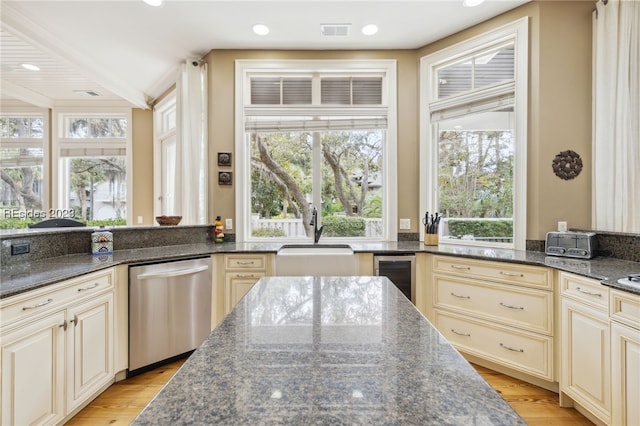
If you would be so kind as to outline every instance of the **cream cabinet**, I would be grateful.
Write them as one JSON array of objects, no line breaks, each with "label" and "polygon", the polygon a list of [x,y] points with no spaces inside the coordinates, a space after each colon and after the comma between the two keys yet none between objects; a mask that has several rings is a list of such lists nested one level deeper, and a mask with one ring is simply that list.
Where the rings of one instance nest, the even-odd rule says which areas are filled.
[{"label": "cream cabinet", "polygon": [[30,292],[0,300],[0,312],[2,319],[0,330],[0,356],[2,367],[0,394],[2,425],[45,424],[60,424],[112,383],[114,378],[113,365],[113,296],[114,276],[112,268],[90,274]]},{"label": "cream cabinet", "polygon": [[497,365],[522,374],[534,382],[554,383],[554,301],[552,272],[549,268],[527,265],[479,260],[448,256],[434,255],[429,269],[431,278],[429,283],[430,307],[426,309],[427,315],[443,335],[459,350],[476,362],[488,362],[490,367]]},{"label": "cream cabinet", "polygon": [[113,292],[89,298],[86,302],[74,305],[67,310],[69,327],[67,342],[67,411],[74,410],[113,379],[113,343],[114,339],[113,332]]},{"label": "cream cabinet", "polygon": [[58,311],[53,314],[42,317],[14,330],[2,333],[1,354],[2,369],[1,382],[2,425],[56,424],[65,417],[64,401],[65,347],[65,311]]},{"label": "cream cabinet", "polygon": [[559,281],[561,292],[561,349],[560,401],[562,406],[574,405],[581,411],[585,410],[604,424],[611,424],[611,385],[610,330],[608,306],[609,302],[609,289],[595,280],[566,273],[559,273]]},{"label": "cream cabinet", "polygon": [[633,294],[616,290],[610,290],[611,345],[611,398],[612,402],[611,413],[611,424],[616,425],[627,426],[640,425],[640,296]]},{"label": "cream cabinet", "polygon": [[270,254],[224,254],[224,260],[225,306],[224,313],[225,315],[231,311],[240,300],[252,287],[261,277],[272,275],[273,267],[273,256]]}]

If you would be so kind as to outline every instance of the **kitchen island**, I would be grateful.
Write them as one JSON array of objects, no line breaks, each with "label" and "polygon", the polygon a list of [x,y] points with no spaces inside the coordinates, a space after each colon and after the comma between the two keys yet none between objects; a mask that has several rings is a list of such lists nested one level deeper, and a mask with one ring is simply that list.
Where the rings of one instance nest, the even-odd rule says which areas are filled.
[{"label": "kitchen island", "polygon": [[137,425],[158,424],[315,424],[526,425],[501,397],[417,310],[387,278],[363,276],[359,277],[267,277],[260,280],[191,356],[176,374],[131,424]]}]

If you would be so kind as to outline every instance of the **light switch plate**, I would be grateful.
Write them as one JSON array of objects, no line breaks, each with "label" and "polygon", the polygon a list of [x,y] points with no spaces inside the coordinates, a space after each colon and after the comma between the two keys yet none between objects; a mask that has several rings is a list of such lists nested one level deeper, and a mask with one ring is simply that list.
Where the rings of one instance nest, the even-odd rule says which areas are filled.
[{"label": "light switch plate", "polygon": [[225,218],[225,229],[232,229],[233,227],[233,220],[231,218],[227,218],[226,220]]},{"label": "light switch plate", "polygon": [[399,225],[400,229],[410,229],[411,227],[410,219],[408,218],[401,218],[400,221]]}]

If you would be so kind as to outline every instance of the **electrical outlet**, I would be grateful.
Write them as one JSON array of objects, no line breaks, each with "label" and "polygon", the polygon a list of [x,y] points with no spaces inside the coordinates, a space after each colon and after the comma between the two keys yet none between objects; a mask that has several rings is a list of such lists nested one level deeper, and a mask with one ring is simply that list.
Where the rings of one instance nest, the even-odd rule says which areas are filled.
[{"label": "electrical outlet", "polygon": [[233,229],[233,219],[229,218],[225,219],[225,229]]},{"label": "electrical outlet", "polygon": [[26,254],[30,252],[30,244],[28,243],[19,243],[17,244],[13,244],[11,247],[11,255],[15,255]]},{"label": "electrical outlet", "polygon": [[137,216],[137,222],[138,224],[142,224],[143,222],[143,216]]},{"label": "electrical outlet", "polygon": [[402,218],[404,219],[400,219],[400,223],[399,225],[400,229],[410,229],[411,227],[410,219],[406,218]]}]

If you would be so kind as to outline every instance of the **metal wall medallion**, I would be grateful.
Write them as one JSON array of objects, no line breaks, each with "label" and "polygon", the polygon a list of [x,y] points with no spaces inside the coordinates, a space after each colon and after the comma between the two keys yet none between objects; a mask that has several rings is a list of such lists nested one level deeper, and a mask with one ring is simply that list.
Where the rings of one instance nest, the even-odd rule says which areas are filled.
[{"label": "metal wall medallion", "polygon": [[555,175],[564,180],[571,180],[578,176],[582,170],[583,164],[579,154],[571,150],[567,150],[561,152],[556,155],[552,163],[552,167]]}]

